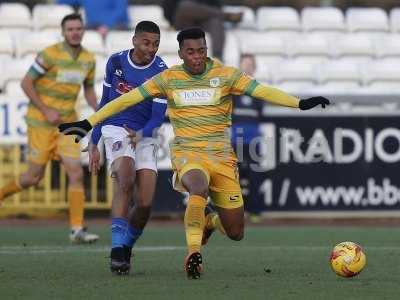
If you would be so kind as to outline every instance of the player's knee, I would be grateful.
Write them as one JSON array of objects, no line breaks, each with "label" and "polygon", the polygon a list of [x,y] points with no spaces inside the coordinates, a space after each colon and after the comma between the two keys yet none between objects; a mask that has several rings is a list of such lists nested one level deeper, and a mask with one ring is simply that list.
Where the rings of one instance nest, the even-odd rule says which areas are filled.
[{"label": "player's knee", "polygon": [[199,185],[199,186],[192,187],[189,192],[191,196],[192,195],[197,195],[202,197],[206,199],[208,198],[209,192],[208,186],[203,185]]},{"label": "player's knee", "polygon": [[131,192],[133,189],[134,185],[134,181],[133,177],[119,176],[117,174],[116,180],[117,178],[118,187],[119,191],[123,193],[131,193]]},{"label": "player's knee", "polygon": [[79,167],[74,170],[69,172],[68,175],[68,177],[70,184],[78,184],[83,182],[83,172],[82,168]]},{"label": "player's knee", "polygon": [[30,178],[30,182],[29,182],[31,186],[33,186],[38,185],[42,178],[43,178],[43,174],[39,173],[35,173],[37,174],[33,174]]},{"label": "player's knee", "polygon": [[242,227],[235,227],[231,229],[226,231],[227,235],[231,240],[238,241],[242,240],[244,236],[244,228]]}]

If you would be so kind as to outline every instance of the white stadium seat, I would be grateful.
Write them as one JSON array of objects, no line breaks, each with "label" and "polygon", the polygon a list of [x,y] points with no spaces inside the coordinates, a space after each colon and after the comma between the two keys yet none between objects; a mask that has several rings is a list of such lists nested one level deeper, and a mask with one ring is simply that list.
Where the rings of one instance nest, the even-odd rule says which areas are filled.
[{"label": "white stadium seat", "polygon": [[276,67],[271,74],[275,85],[284,86],[288,88],[292,91],[293,89],[308,88],[316,84],[317,78],[315,71],[315,67],[309,64],[287,61]]},{"label": "white stadium seat", "polygon": [[100,34],[96,31],[89,30],[85,32],[82,42],[82,45],[88,50],[97,55],[107,56],[107,50],[103,43],[103,40]]},{"label": "white stadium seat", "polygon": [[348,28],[350,32],[357,32],[361,31],[374,32],[385,32],[389,31],[389,24],[388,17],[386,13],[383,9],[379,8],[349,8],[346,12],[346,19]]},{"label": "white stadium seat", "polygon": [[68,14],[74,13],[73,8],[67,5],[45,4],[36,4],[33,9],[33,19],[35,30],[39,30],[47,28],[51,28],[60,29],[61,23],[62,18]]},{"label": "white stadium seat", "polygon": [[95,81],[98,81],[103,82],[106,69],[107,59],[102,57],[96,57],[96,64],[95,77]]},{"label": "white stadium seat", "polygon": [[330,47],[329,47],[332,51],[331,55],[335,57],[335,59],[340,59],[341,61],[360,62],[360,63],[369,61],[374,55],[374,46],[371,38],[365,35],[355,34],[346,34],[334,40],[330,40]]},{"label": "white stadium seat", "polygon": [[21,84],[21,80],[12,80],[7,82],[4,89],[6,94],[10,96],[25,96],[25,94],[20,85]]},{"label": "white stadium seat", "polygon": [[356,91],[360,86],[362,82],[362,77],[358,65],[345,62],[343,63],[332,61],[323,64],[318,67],[318,71],[319,83],[318,90],[321,91],[323,90],[327,92],[333,93],[346,94]]},{"label": "white stadium seat", "polygon": [[106,40],[106,45],[108,52],[109,55],[121,51],[132,48],[133,46],[132,42],[133,32],[125,31],[112,31],[107,35]]},{"label": "white stadium seat", "polygon": [[366,65],[364,69],[364,76],[365,84],[372,90],[380,91],[382,92],[389,93],[394,91],[399,92],[400,90],[400,64],[386,63],[377,62]]},{"label": "white stadium seat", "polygon": [[268,31],[289,32],[297,32],[301,30],[300,22],[300,18],[297,12],[294,8],[288,7],[262,7],[257,10],[256,16],[257,28],[260,30]]},{"label": "white stadium seat", "polygon": [[162,58],[168,67],[171,67],[175,65],[183,63],[181,62],[183,61],[179,58],[178,54],[174,55],[175,54],[164,54],[166,55],[161,55]]},{"label": "white stadium seat", "polygon": [[226,12],[233,13],[237,13],[241,12],[243,13],[242,20],[237,24],[233,26],[233,28],[238,29],[255,29],[256,27],[256,17],[254,11],[250,8],[246,6],[234,6],[226,5],[228,6],[223,6],[223,11]]},{"label": "white stadium seat", "polygon": [[395,58],[396,59],[400,59],[400,36],[395,34],[391,34],[385,36],[378,40],[375,46],[376,50],[376,56],[381,60],[387,60]]},{"label": "white stadium seat", "polygon": [[20,81],[25,75],[28,71],[33,62],[31,59],[17,59],[10,61],[10,62],[3,65],[3,76],[4,84],[8,85],[7,84],[12,81],[16,81],[20,82]]},{"label": "white stadium seat", "polygon": [[28,55],[35,56],[37,53],[50,45],[58,42],[58,37],[54,33],[50,32],[42,31],[44,32],[31,32],[23,34],[16,36],[16,51],[17,57],[22,58]]},{"label": "white stadium seat", "polygon": [[239,40],[240,50],[243,53],[248,53],[257,55],[270,56],[287,57],[286,43],[284,38],[279,34],[274,33],[256,32],[249,32],[247,33],[241,33],[237,35]]},{"label": "white stadium seat", "polygon": [[146,20],[152,21],[159,25],[160,29],[167,29],[170,27],[168,22],[165,18],[163,14],[163,11],[161,7],[157,5],[132,5],[131,7],[130,5],[128,10],[131,23],[132,23],[132,27],[135,27],[138,22]]},{"label": "white stadium seat", "polygon": [[239,67],[240,51],[239,44],[237,36],[231,31],[227,31],[226,34],[225,44],[223,52],[223,59],[225,64],[229,66]]},{"label": "white stadium seat", "polygon": [[335,7],[306,7],[301,11],[301,15],[302,25],[304,30],[309,32],[314,31],[321,31],[340,32],[344,32],[345,28],[344,16],[341,10]]},{"label": "white stadium seat", "polygon": [[391,31],[395,33],[400,32],[400,7],[399,7],[391,10],[390,15],[390,23]]},{"label": "white stadium seat", "polygon": [[21,3],[4,3],[0,5],[0,28],[14,29],[21,30],[21,29],[26,30],[30,30],[32,26],[31,18],[31,14],[28,7]]},{"label": "white stadium seat", "polygon": [[294,58],[303,57],[307,57],[311,56],[317,58],[317,57],[322,58],[327,58],[330,56],[329,43],[328,38],[327,40],[323,34],[304,34],[288,42],[288,52],[289,56]]},{"label": "white stadium seat", "polygon": [[177,54],[178,50],[177,33],[176,31],[163,31],[160,36],[159,55],[168,54],[178,55]]},{"label": "white stadium seat", "polygon": [[9,32],[5,30],[1,30],[0,33],[0,57],[5,58],[12,58],[14,54],[14,43],[11,34],[9,34]]}]

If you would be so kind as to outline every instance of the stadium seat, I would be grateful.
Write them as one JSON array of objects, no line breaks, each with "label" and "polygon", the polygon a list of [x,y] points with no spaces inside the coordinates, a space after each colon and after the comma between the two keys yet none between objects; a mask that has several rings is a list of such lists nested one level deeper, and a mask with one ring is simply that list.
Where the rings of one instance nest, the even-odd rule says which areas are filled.
[{"label": "stadium seat", "polygon": [[12,81],[8,81],[5,85],[5,89],[4,87],[5,94],[9,95],[10,96],[25,96],[25,94],[20,85],[21,85],[21,80],[10,80]]},{"label": "stadium seat", "polygon": [[256,71],[255,78],[256,78],[261,81],[271,82],[272,80],[272,76],[271,74],[284,62],[284,59],[280,57],[274,57],[262,56],[258,55],[255,57],[256,61]]},{"label": "stadium seat", "polygon": [[112,31],[107,35],[106,40],[106,47],[108,51],[108,55],[110,55],[117,52],[128,49],[133,47],[132,45],[132,41],[133,33],[128,31]]},{"label": "stadium seat", "polygon": [[344,16],[341,10],[335,7],[305,7],[301,12],[301,16],[302,26],[305,31],[312,32],[316,31],[331,32],[344,32],[345,28]]},{"label": "stadium seat", "polygon": [[40,51],[52,44],[58,42],[58,37],[52,32],[42,31],[44,32],[31,32],[23,34],[16,36],[16,53],[17,57],[22,58],[28,55],[36,55]]},{"label": "stadium seat", "polygon": [[[12,60],[10,63],[3,65],[3,80],[6,87],[9,83],[14,81],[19,83],[21,80],[25,75],[29,69],[33,62],[32,60],[28,59],[15,59],[17,60]],[[15,91],[7,90],[5,91],[8,93],[12,93]]]},{"label": "stadium seat", "polygon": [[14,43],[12,37],[7,30],[0,30],[0,55],[1,59],[10,59],[13,57],[14,53]]},{"label": "stadium seat", "polygon": [[357,90],[360,86],[362,82],[362,77],[358,65],[354,63],[330,61],[319,66],[317,69],[319,80],[319,84],[318,89],[321,90],[330,91],[330,93],[348,94]]},{"label": "stadium seat", "polygon": [[281,35],[276,33],[254,32],[249,32],[247,33],[243,33],[237,34],[240,49],[241,53],[248,53],[258,55],[269,56],[286,57],[287,55],[286,44],[285,40]]},{"label": "stadium seat", "polygon": [[131,5],[128,10],[131,23],[132,23],[132,27],[136,27],[134,26],[141,21],[145,20],[149,20],[153,21],[159,25],[160,29],[169,29],[169,26],[170,27],[168,22],[165,18],[163,14],[163,11],[161,7],[157,5]]},{"label": "stadium seat", "polygon": [[172,54],[177,55],[178,49],[178,43],[176,38],[177,36],[177,32],[175,31],[165,31],[161,32],[160,40],[159,53],[161,56],[165,54]]},{"label": "stadium seat", "polygon": [[33,9],[33,20],[35,29],[38,30],[49,28],[59,29],[61,22],[62,18],[66,15],[74,12],[72,8],[67,5],[45,4],[36,4]]},{"label": "stadium seat", "polygon": [[107,59],[103,57],[96,57],[96,64],[95,77],[95,81],[102,82],[104,81],[105,70],[106,70]]},{"label": "stadium seat", "polygon": [[223,11],[226,12],[233,13],[237,13],[242,12],[243,14],[242,20],[237,24],[236,25],[232,25],[232,23],[227,23],[234,29],[255,29],[256,27],[256,17],[254,12],[251,8],[244,6],[234,6],[226,5],[228,6],[223,6]]},{"label": "stadium seat", "polygon": [[349,32],[358,32],[362,31],[373,32],[385,32],[389,31],[389,24],[388,17],[386,13],[383,9],[379,8],[349,8],[346,12],[346,20]]},{"label": "stadium seat", "polygon": [[334,40],[331,40],[330,43],[331,55],[337,59],[342,61],[357,62],[361,63],[370,61],[374,55],[374,48],[372,40],[369,36],[365,35],[357,34],[346,34]]},{"label": "stadium seat", "polygon": [[315,85],[317,81],[317,77],[314,65],[306,64],[299,62],[286,61],[278,66],[271,72],[274,84],[287,89],[291,92],[295,91],[299,91],[304,88],[305,89],[310,88]]},{"label": "stadium seat", "polygon": [[85,48],[93,53],[97,54],[95,55],[106,56],[107,54],[107,50],[103,43],[103,40],[100,34],[96,31],[89,30],[85,32],[82,43]]},{"label": "stadium seat", "polygon": [[369,91],[377,91],[377,92],[390,94],[391,93],[400,93],[400,64],[386,63],[379,62],[372,63],[365,66],[363,70],[364,76],[364,84],[368,87]]},{"label": "stadium seat", "polygon": [[306,57],[310,57],[326,59],[330,56],[329,45],[328,39],[325,38],[323,34],[305,34],[289,41],[287,46],[289,56],[293,58]]},{"label": "stadium seat", "polygon": [[182,61],[176,53],[176,55],[172,54],[164,54],[166,55],[161,55],[162,58],[169,68],[170,67],[174,65],[181,64],[182,62]]},{"label": "stadium seat", "polygon": [[239,63],[240,55],[240,51],[238,39],[236,35],[231,31],[227,31],[226,34],[225,44],[223,52],[223,60],[226,65],[231,66],[238,67]]},{"label": "stadium seat", "polygon": [[12,29],[21,30],[30,30],[32,26],[31,18],[31,14],[28,7],[21,3],[4,3],[0,5],[0,28],[5,28],[8,30]]},{"label": "stadium seat", "polygon": [[300,22],[300,18],[297,12],[294,8],[288,7],[262,7],[257,10],[256,17],[256,21],[258,30],[265,31],[276,31],[284,33],[285,32],[297,32],[301,30]]},{"label": "stadium seat", "polygon": [[400,60],[400,36],[395,34],[390,34],[382,37],[375,44],[376,55],[379,60]]},{"label": "stadium seat", "polygon": [[395,33],[396,33],[400,32],[400,7],[396,8],[395,8],[390,11],[390,23],[391,31]]}]

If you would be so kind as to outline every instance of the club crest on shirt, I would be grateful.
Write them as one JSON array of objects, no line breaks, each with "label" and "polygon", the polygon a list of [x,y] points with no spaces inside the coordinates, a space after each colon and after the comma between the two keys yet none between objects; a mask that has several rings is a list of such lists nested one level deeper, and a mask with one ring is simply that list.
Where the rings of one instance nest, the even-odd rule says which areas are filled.
[{"label": "club crest on shirt", "polygon": [[216,88],[217,87],[220,85],[220,78],[216,77],[211,79],[210,80],[210,87]]},{"label": "club crest on shirt", "polygon": [[122,146],[122,141],[117,141],[113,143],[112,148],[112,152],[115,152],[120,150]]},{"label": "club crest on shirt", "polygon": [[118,94],[123,94],[127,93],[133,89],[133,86],[132,86],[125,82],[121,81],[120,80],[117,84],[116,88],[116,92],[120,93]]}]

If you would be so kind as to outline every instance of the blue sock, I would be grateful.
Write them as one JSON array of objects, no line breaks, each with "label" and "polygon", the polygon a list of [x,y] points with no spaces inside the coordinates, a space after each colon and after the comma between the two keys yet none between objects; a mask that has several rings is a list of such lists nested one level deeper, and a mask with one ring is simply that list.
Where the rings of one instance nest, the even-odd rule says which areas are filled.
[{"label": "blue sock", "polygon": [[123,244],[131,248],[133,247],[137,240],[141,235],[143,231],[143,230],[135,228],[129,224],[128,223],[125,237],[123,241]]},{"label": "blue sock", "polygon": [[112,248],[123,247],[124,243],[124,237],[125,239],[128,224],[127,220],[123,218],[112,218],[111,231]]}]

